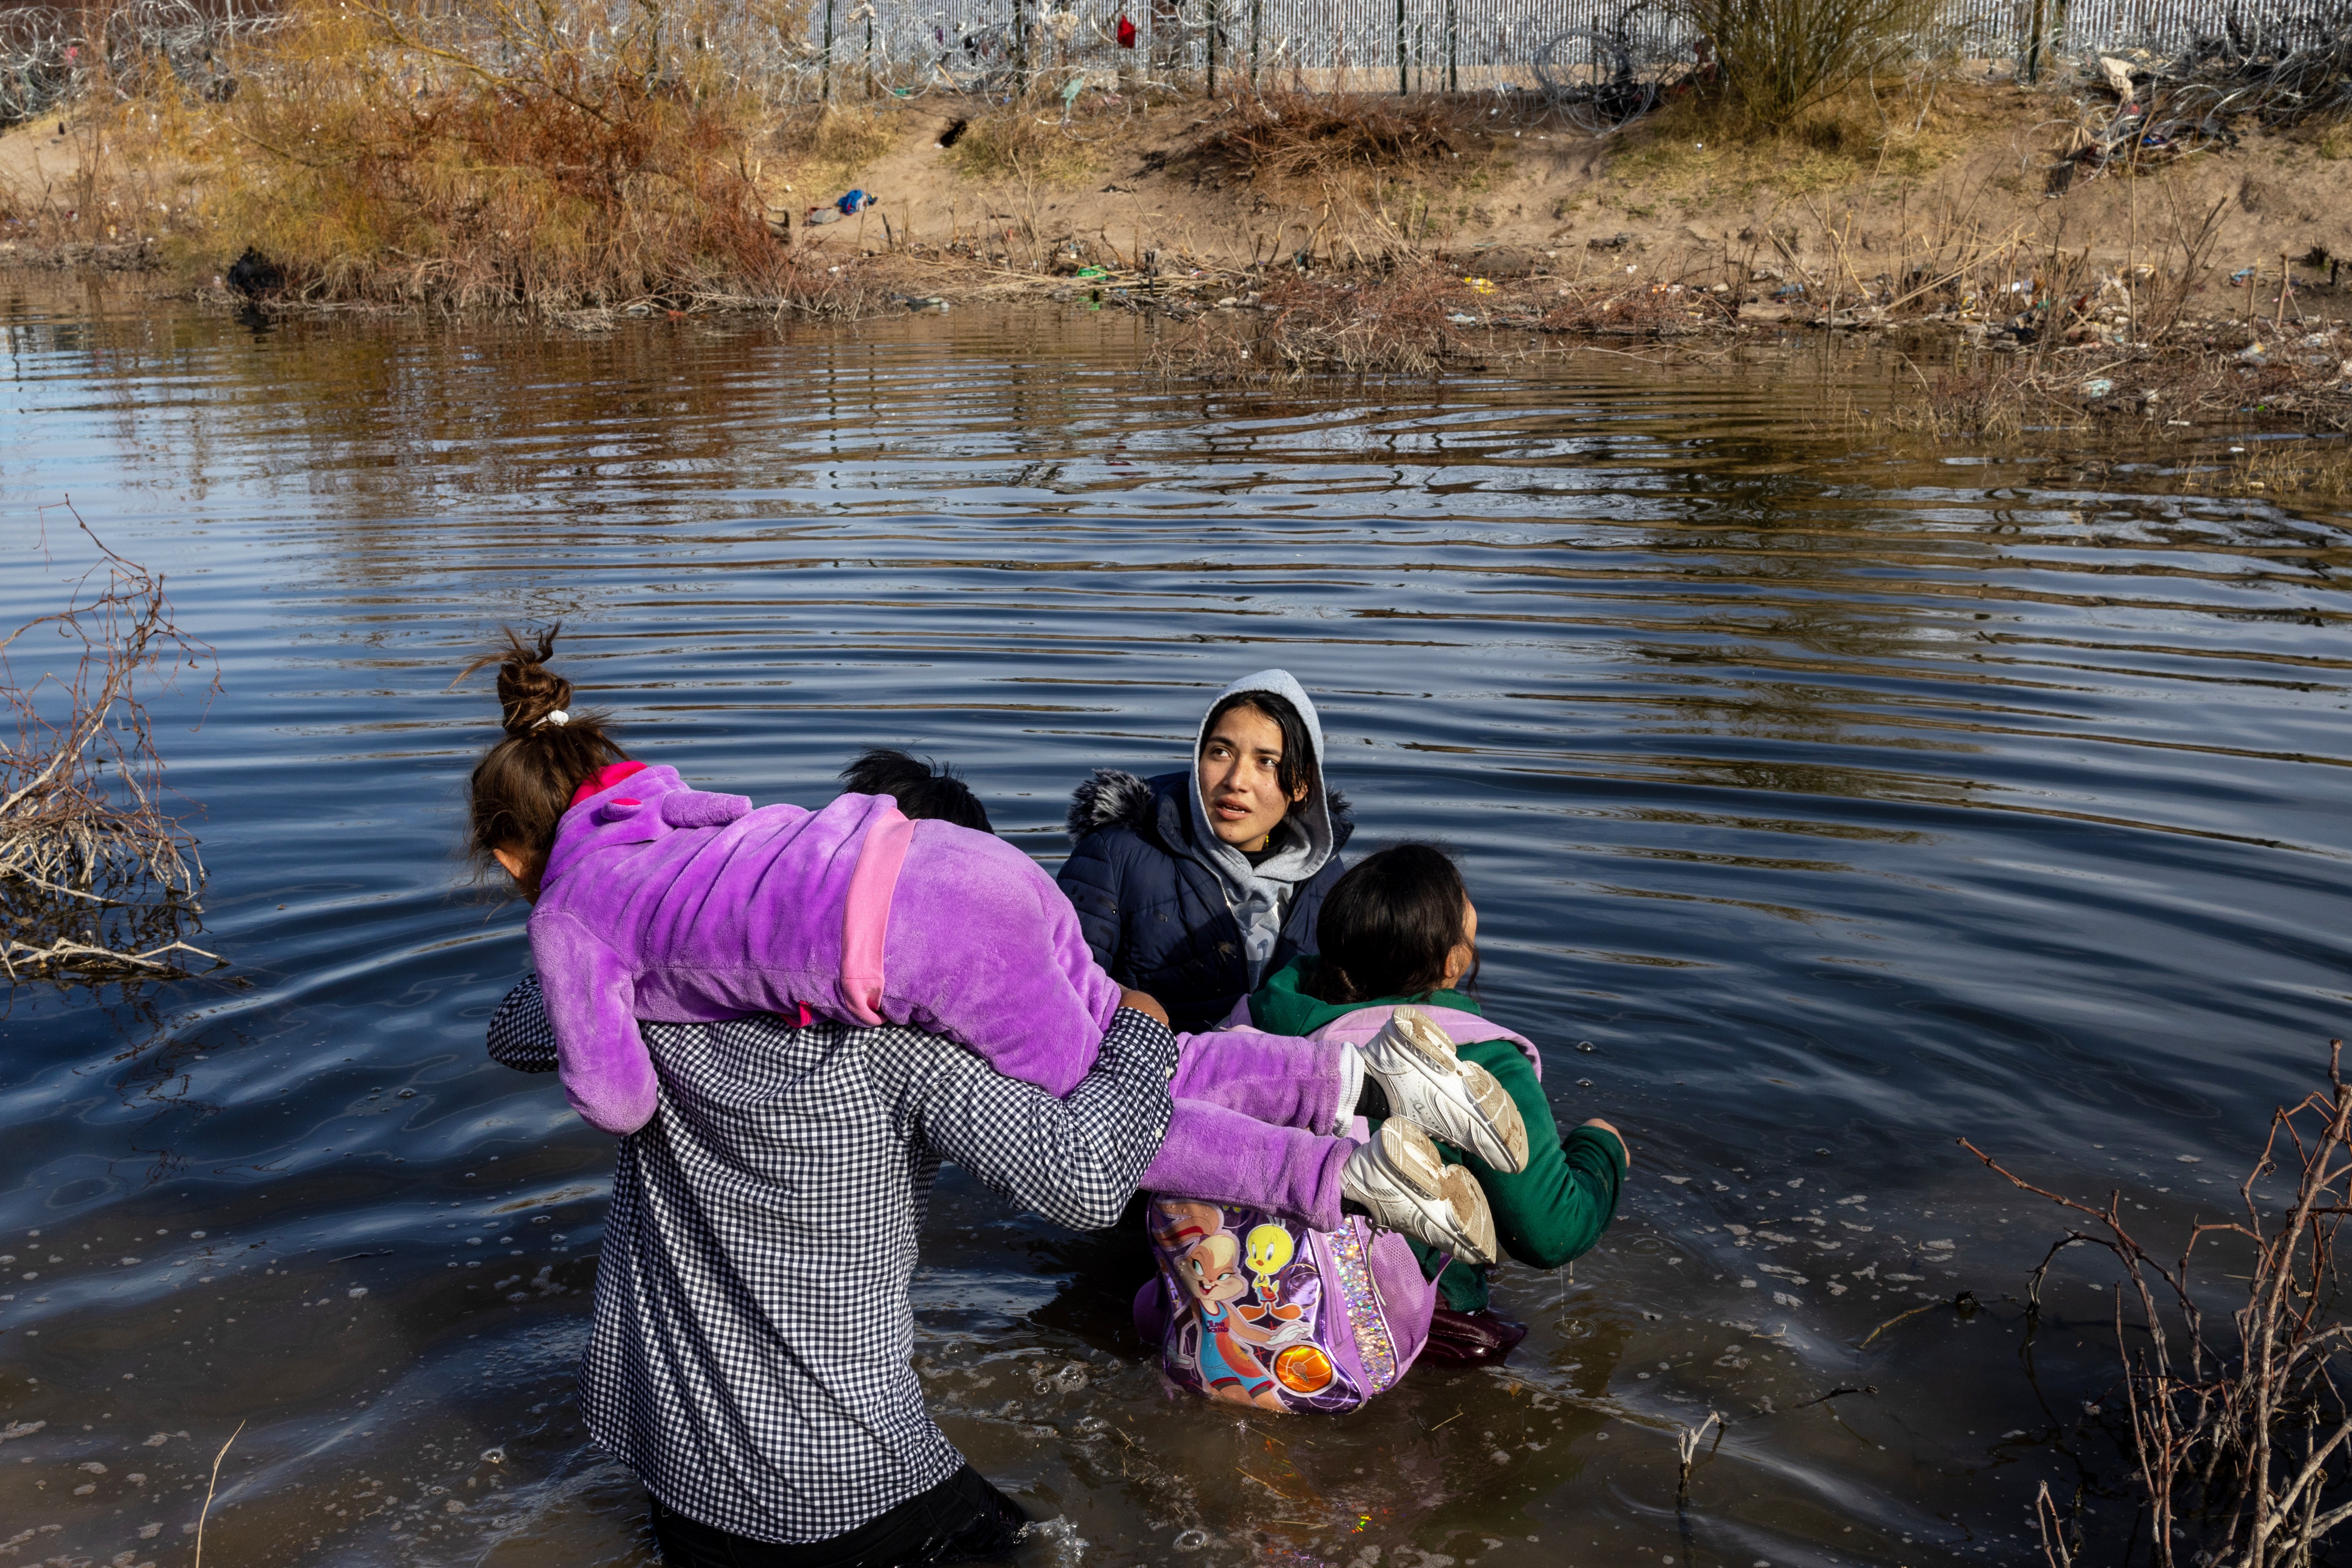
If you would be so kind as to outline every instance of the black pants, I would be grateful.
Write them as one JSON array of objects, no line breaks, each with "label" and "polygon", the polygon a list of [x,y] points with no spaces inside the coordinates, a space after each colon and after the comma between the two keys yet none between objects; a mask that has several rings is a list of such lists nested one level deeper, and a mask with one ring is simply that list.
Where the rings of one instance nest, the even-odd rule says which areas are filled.
[{"label": "black pants", "polygon": [[913,1568],[1008,1556],[1028,1518],[1024,1510],[967,1464],[948,1479],[846,1533],[818,1542],[779,1544],[743,1537],[689,1519],[652,1500],[651,1517],[655,1538],[667,1568]]}]

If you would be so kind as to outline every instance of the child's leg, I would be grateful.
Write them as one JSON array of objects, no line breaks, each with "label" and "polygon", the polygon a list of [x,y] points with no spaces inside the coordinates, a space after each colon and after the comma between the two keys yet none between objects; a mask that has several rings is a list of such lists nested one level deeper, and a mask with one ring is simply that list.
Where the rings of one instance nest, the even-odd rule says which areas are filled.
[{"label": "child's leg", "polygon": [[1180,1057],[1171,1092],[1179,1100],[1192,1100],[1223,1106],[1266,1123],[1327,1133],[1339,1125],[1341,1110],[1352,1115],[1352,1104],[1343,1108],[1339,1102],[1349,1079],[1349,1047],[1240,1028],[1179,1037]]},{"label": "child's leg", "polygon": [[1160,1151],[1138,1184],[1144,1191],[1270,1210],[1324,1231],[1339,1228],[1342,1216],[1341,1171],[1358,1145],[1349,1139],[1321,1137],[1297,1128],[1275,1125],[1221,1104],[1179,1098]]},{"label": "child's leg", "polygon": [[979,1054],[999,1071],[1064,1097],[1092,1067],[1119,1000],[1120,989],[1095,963],[1067,898],[1027,854],[992,836],[924,819],[916,823],[888,906],[878,1013],[888,1020],[950,1036]]}]

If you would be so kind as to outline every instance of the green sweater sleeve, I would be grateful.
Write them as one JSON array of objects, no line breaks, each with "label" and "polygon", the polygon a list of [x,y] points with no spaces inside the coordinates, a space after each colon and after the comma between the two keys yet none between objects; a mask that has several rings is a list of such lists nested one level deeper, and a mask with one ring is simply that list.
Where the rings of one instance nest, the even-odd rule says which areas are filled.
[{"label": "green sweater sleeve", "polygon": [[1616,1138],[1597,1129],[1580,1127],[1562,1138],[1534,1068],[1513,1042],[1499,1040],[1464,1045],[1460,1055],[1490,1071],[1518,1107],[1529,1132],[1530,1157],[1528,1170],[1507,1175],[1447,1147],[1444,1152],[1448,1162],[1466,1164],[1486,1193],[1501,1244],[1512,1258],[1544,1271],[1559,1268],[1592,1248],[1612,1220],[1626,1166],[1625,1152]]},{"label": "green sweater sleeve", "polygon": [[[1511,1258],[1542,1270],[1556,1269],[1592,1248],[1612,1220],[1628,1163],[1620,1140],[1596,1128],[1580,1127],[1562,1137],[1533,1068],[1513,1041],[1498,1040],[1462,1045],[1460,1056],[1486,1068],[1516,1102],[1529,1131],[1529,1168],[1518,1173],[1504,1173],[1444,1144],[1438,1145],[1447,1163],[1466,1165],[1486,1194],[1501,1246]],[[1444,1304],[1462,1312],[1483,1310],[1486,1304],[1486,1270],[1457,1264],[1440,1277]],[[1426,1268],[1436,1256],[1416,1245]]]}]

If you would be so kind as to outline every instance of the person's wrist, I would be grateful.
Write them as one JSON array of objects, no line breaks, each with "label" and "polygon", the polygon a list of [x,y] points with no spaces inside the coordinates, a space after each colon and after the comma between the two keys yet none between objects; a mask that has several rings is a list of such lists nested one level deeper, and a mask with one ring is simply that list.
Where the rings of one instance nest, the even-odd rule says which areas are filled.
[{"label": "person's wrist", "polygon": [[1121,1064],[1131,1064],[1139,1054],[1154,1058],[1163,1079],[1172,1079],[1178,1056],[1174,1033],[1168,1024],[1141,1008],[1122,1005],[1117,1010],[1103,1044],[1103,1055],[1116,1058]]},{"label": "person's wrist", "polygon": [[1580,1131],[1591,1130],[1604,1133],[1616,1143],[1622,1162],[1629,1172],[1631,1165],[1631,1153],[1630,1145],[1622,1133],[1614,1125],[1601,1118],[1589,1118],[1580,1125]]}]

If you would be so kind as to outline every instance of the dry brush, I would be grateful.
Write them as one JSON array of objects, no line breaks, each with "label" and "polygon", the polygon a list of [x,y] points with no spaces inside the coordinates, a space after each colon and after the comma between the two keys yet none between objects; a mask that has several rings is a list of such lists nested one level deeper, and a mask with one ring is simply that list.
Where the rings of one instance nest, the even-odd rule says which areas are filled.
[{"label": "dry brush", "polygon": [[99,559],[69,584],[64,607],[25,622],[0,641],[0,706],[15,719],[15,737],[0,752],[0,966],[13,984],[31,979],[176,974],[193,960],[219,961],[185,940],[200,922],[203,869],[194,841],[169,809],[148,701],[188,674],[209,670],[207,694],[218,682],[212,649],[175,625],[161,575],[110,550],[77,516],[74,522]]},{"label": "dry brush", "polygon": [[[2057,1204],[2075,1220],[2032,1273],[2029,1300],[2037,1314],[2047,1270],[2062,1250],[2086,1245],[2109,1252],[2124,1275],[2116,1295],[2115,1324],[2128,1420],[2127,1439],[2155,1563],[2164,1568],[2184,1562],[2223,1568],[2305,1568],[2352,1513],[2352,1405],[2343,1384],[2352,1324],[2345,1319],[2335,1247],[2344,1217],[2352,1212],[2352,1086],[2343,1079],[2340,1040],[2332,1042],[2326,1087],[2275,1112],[2262,1154],[2242,1185],[2236,1216],[2194,1223],[2176,1259],[2168,1265],[2129,1226],[2121,1193],[2095,1207],[2020,1178],[1963,1138],[1960,1144],[2020,1189]],[[2208,1308],[2217,1289],[2194,1270],[2217,1246],[2228,1246],[2246,1290],[2218,1322]],[[2054,1565],[2073,1563],[2083,1548],[2045,1496],[2038,1506],[2047,1556]],[[2261,1189],[2282,1174],[2293,1184],[2290,1195],[2274,1201]]]}]

